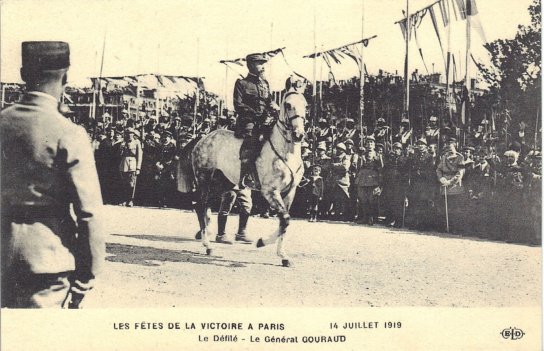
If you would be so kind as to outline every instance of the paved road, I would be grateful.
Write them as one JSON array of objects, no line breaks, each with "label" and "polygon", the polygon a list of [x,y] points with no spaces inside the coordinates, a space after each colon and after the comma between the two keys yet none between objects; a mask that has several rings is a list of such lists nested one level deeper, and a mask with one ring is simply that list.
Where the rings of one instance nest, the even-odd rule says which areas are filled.
[{"label": "paved road", "polygon": [[[253,245],[236,244],[231,246],[215,244],[213,254],[206,257],[203,245],[193,239],[198,226],[195,214],[185,211],[107,206],[107,261],[98,286],[85,302],[85,307],[270,307],[278,306],[299,307],[310,306],[315,307],[424,306],[467,307],[540,306],[541,268],[541,248],[432,233],[422,233],[338,223],[310,223],[304,220],[292,220],[285,245],[294,262],[294,267],[284,269],[273,245],[258,249]],[[277,226],[277,219],[250,218],[249,230],[252,238],[269,235]],[[227,228],[228,233],[235,234],[238,217],[230,216]],[[216,233],[215,217],[211,232]]]}]

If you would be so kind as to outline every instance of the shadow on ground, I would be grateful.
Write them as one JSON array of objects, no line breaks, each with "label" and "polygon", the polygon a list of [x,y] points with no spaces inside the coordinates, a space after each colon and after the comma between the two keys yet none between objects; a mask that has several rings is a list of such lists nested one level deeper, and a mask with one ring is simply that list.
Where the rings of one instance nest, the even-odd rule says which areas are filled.
[{"label": "shadow on ground", "polygon": [[114,236],[132,238],[144,240],[155,241],[160,241],[177,243],[186,242],[193,242],[196,240],[194,239],[177,237],[169,236],[147,235],[143,234],[136,235],[120,234],[112,234],[112,236]]},{"label": "shadow on ground", "polygon": [[161,266],[160,262],[188,263],[197,264],[206,264],[224,267],[231,267],[242,268],[248,265],[260,265],[277,266],[269,263],[236,261],[224,259],[218,256],[207,255],[185,250],[175,250],[141,246],[129,245],[114,243],[107,243],[106,248],[107,254],[111,255],[106,258],[108,261],[129,264],[135,264],[145,266]]}]

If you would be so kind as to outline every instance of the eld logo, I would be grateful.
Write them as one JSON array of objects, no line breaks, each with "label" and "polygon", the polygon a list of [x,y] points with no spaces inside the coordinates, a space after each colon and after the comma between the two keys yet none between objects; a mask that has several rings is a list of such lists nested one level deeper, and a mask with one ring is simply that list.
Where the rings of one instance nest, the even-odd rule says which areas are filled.
[{"label": "eld logo", "polygon": [[510,327],[503,330],[502,330],[501,334],[504,339],[508,339],[515,340],[521,339],[525,334],[521,329],[514,328]]}]

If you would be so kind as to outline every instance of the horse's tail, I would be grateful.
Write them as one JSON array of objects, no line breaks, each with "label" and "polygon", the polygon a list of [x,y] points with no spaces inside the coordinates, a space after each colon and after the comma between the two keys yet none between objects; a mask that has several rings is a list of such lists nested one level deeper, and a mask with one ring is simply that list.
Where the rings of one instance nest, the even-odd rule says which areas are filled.
[{"label": "horse's tail", "polygon": [[201,138],[195,138],[189,142],[186,146],[181,149],[179,155],[179,160],[177,170],[177,191],[184,193],[190,193],[196,190],[196,181],[192,164],[192,152],[196,144]]}]

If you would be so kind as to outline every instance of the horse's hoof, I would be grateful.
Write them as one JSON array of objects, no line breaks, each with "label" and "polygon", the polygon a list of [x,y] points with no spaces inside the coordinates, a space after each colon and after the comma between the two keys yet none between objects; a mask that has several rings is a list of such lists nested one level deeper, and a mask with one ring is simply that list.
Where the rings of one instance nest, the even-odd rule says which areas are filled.
[{"label": "horse's hoof", "polygon": [[202,238],[201,231],[198,231],[195,235],[195,240],[201,240]]},{"label": "horse's hoof", "polygon": [[207,248],[206,251],[206,255],[210,256],[212,253],[212,249],[211,248]]},{"label": "horse's hoof", "polygon": [[256,245],[257,248],[264,247],[265,245],[264,241],[263,241],[261,237],[257,242]]},{"label": "horse's hoof", "polygon": [[287,259],[283,259],[282,262],[282,266],[285,267],[290,267],[292,266],[291,262]]}]

